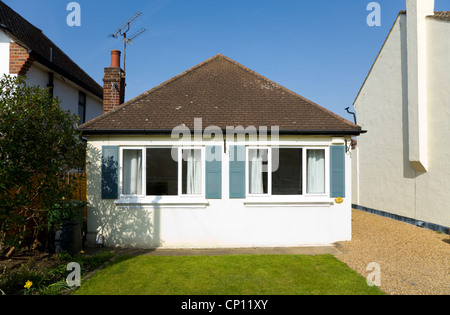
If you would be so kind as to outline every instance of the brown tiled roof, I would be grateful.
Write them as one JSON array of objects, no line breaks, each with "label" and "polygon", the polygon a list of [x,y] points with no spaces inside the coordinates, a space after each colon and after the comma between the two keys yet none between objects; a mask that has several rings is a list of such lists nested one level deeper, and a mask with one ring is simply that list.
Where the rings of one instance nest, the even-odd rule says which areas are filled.
[{"label": "brown tiled roof", "polygon": [[[2,1],[0,1],[0,29],[4,31],[13,41],[29,50],[36,61],[67,78],[97,96],[103,99],[103,88],[72,60],[39,29],[34,26],[9,7]],[[51,59],[51,48],[53,58]]]},{"label": "brown tiled roof", "polygon": [[450,11],[438,11],[433,15],[427,17],[430,18],[441,20],[450,21]]},{"label": "brown tiled roof", "polygon": [[[426,17],[428,18],[440,20],[450,21],[450,11],[435,11],[434,14],[435,15],[430,15]],[[406,10],[402,10],[401,9],[400,14],[406,14],[407,12]]]},{"label": "brown tiled roof", "polygon": [[209,126],[217,126],[224,130],[229,126],[257,127],[267,126],[269,130],[273,126],[279,126],[280,132],[312,134],[361,134],[361,128],[331,112],[222,55],[219,54],[129,101],[114,110],[84,124],[78,128],[87,134],[103,133],[104,134],[168,132],[177,126],[184,125],[193,131],[195,118],[202,118],[203,129]]}]

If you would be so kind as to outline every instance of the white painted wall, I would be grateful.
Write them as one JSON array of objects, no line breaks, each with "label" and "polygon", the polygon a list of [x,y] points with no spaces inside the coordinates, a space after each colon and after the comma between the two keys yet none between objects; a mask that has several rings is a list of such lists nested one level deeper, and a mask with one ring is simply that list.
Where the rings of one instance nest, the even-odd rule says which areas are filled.
[{"label": "white painted wall", "polygon": [[358,188],[352,190],[360,195],[353,195],[353,203],[366,207],[449,227],[450,223],[450,212],[447,197],[450,190],[450,132],[450,60],[448,56],[450,49],[450,40],[448,36],[450,29],[450,22],[427,19],[427,78],[427,156],[428,160],[427,172],[416,171],[410,162],[411,127],[409,118],[406,15],[401,14],[395,23],[391,32],[354,104],[359,123],[367,133],[358,137],[358,163],[353,163],[353,171],[359,182]]},{"label": "white painted wall", "polygon": [[[61,108],[64,110],[70,110],[73,114],[78,114],[78,105],[79,91],[83,92],[87,95],[86,100],[86,122],[102,114],[103,110],[102,100],[74,83],[58,74],[54,73],[54,96],[59,98],[61,102]],[[26,75],[26,81],[28,85],[37,85],[44,88],[47,87],[48,81],[48,72],[54,72],[36,62],[34,62],[30,68]],[[4,74],[9,74],[9,64],[10,60],[9,56],[10,44],[11,40],[4,32],[0,30],[0,76]]]},{"label": "white painted wall", "polygon": [[[87,95],[86,100],[86,121],[90,120],[102,114],[103,110],[102,100],[60,75],[55,73],[54,76],[54,96],[58,98],[61,102],[60,106],[64,111],[70,110],[73,114],[78,114],[78,107],[79,91],[83,92]],[[32,85],[38,85],[42,87],[47,87],[48,81],[48,73],[50,70],[43,66],[34,62],[27,73],[27,84]]]},{"label": "white painted wall", "polygon": [[9,74],[9,57],[10,43],[10,39],[1,29],[0,32],[0,76],[2,76],[5,74]]},{"label": "white painted wall", "polygon": [[[251,204],[249,199],[229,199],[229,161],[228,154],[222,153],[222,200],[199,200],[207,205],[175,205],[170,202],[180,202],[180,198],[156,200],[162,204],[129,205],[119,204],[112,200],[101,200],[101,158],[102,146],[108,145],[121,146],[125,145],[132,146],[174,144],[168,137],[98,137],[90,136],[88,140],[87,188],[89,204],[87,222],[88,233],[87,237],[88,245],[95,245],[95,240],[98,234],[104,235],[107,246],[186,248],[290,246],[327,244],[351,239],[351,164],[350,156],[346,154],[346,197],[342,204],[336,204],[334,198],[322,197],[296,198],[297,202],[291,204],[287,203],[289,197],[281,197],[269,204]],[[281,137],[280,144],[309,144],[314,143],[327,146],[331,145],[331,137]],[[258,202],[268,202],[267,197],[261,197]],[[223,145],[223,141],[216,144]]]}]

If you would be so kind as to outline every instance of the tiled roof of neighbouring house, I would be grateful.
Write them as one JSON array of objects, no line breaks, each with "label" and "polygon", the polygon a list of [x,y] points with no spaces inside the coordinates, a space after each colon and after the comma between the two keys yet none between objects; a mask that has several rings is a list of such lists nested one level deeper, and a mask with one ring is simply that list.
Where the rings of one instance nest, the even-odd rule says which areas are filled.
[{"label": "tiled roof of neighbouring house", "polygon": [[450,21],[450,11],[436,11],[434,15],[430,16],[428,16],[428,18],[432,18],[442,20]]},{"label": "tiled roof of neighbouring house", "polygon": [[[434,14],[435,15],[430,15],[426,17],[428,18],[440,20],[450,21],[450,11],[435,11]],[[400,14],[406,14],[407,12],[406,10],[402,10],[401,9]]]},{"label": "tiled roof of neighbouring house", "polygon": [[103,88],[72,60],[39,29],[34,26],[9,7],[2,1],[0,1],[0,29],[4,31],[13,41],[30,51],[30,55],[34,57],[36,61],[67,78],[100,98],[103,98]]},{"label": "tiled roof of neighbouring house", "polygon": [[358,134],[362,132],[360,127],[262,76],[230,59],[222,55],[218,54],[181,74],[144,93],[109,112],[79,127],[84,133],[124,133],[159,132],[166,133],[177,126],[184,125],[193,131],[195,118],[202,118],[202,127],[216,126],[224,130],[229,126],[258,127],[266,125],[270,131],[270,126],[279,126],[280,132],[287,131],[306,134]]}]

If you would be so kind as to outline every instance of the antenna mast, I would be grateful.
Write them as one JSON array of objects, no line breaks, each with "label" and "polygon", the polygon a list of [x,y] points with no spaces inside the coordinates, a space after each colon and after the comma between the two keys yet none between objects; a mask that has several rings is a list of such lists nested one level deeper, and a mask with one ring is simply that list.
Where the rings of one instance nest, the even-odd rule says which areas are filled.
[{"label": "antenna mast", "polygon": [[120,36],[124,37],[123,38],[124,48],[124,63],[123,61],[124,67],[124,71],[126,74],[126,49],[128,44],[132,44],[132,41],[146,31],[148,29],[142,28],[138,31],[138,32],[134,34],[129,38],[127,38],[127,34],[130,30],[130,24],[143,14],[142,12],[138,12],[131,18],[120,28],[114,33],[113,33],[107,36],[110,38],[112,38],[116,39]]}]

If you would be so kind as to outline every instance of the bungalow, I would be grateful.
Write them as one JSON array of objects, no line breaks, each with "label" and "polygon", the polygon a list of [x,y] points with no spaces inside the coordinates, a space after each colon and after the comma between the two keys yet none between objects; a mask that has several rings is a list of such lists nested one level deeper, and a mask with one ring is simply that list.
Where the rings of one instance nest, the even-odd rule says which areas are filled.
[{"label": "bungalow", "polygon": [[0,76],[7,75],[21,75],[26,77],[26,84],[34,86],[48,87],[53,96],[58,97],[61,102],[60,108],[78,115],[82,124],[102,114],[103,91],[101,86],[84,71],[40,30],[34,26],[13,10],[2,1],[0,1]]},{"label": "bungalow", "polygon": [[324,244],[351,239],[351,167],[350,152],[351,138],[364,132],[360,127],[344,119],[228,58],[219,54],[123,104],[124,75],[120,67],[119,52],[112,51],[111,67],[105,68],[105,113],[79,127],[88,140],[87,175],[88,196],[87,245],[94,245],[100,234],[106,246],[186,248],[290,246]]}]

